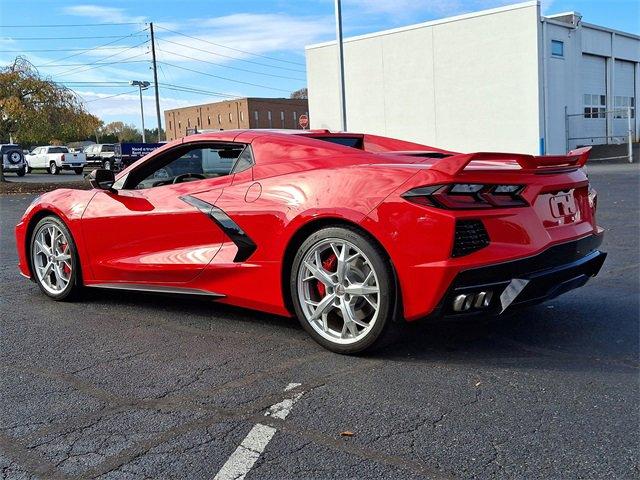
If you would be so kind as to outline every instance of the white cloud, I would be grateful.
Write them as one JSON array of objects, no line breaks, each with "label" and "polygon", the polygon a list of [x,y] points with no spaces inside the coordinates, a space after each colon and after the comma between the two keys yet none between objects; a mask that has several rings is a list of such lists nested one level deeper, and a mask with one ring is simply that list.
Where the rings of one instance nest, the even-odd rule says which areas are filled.
[{"label": "white cloud", "polygon": [[[422,15],[432,18],[442,18],[470,12],[484,10],[511,4],[518,3],[524,0],[431,0],[427,1],[415,0],[350,0],[349,3],[345,2],[345,6],[354,7],[366,13],[384,15],[394,21],[401,21],[405,22],[411,19],[415,19],[415,15]],[[427,19],[423,18],[415,21],[422,21]],[[548,4],[553,0],[548,0]]]},{"label": "white cloud", "polygon": [[96,21],[96,23],[125,23],[130,22],[141,23],[145,21],[147,17],[141,16],[133,16],[127,15],[125,10],[121,8],[100,6],[88,4],[65,7],[64,9],[64,13],[71,15],[90,18]]},{"label": "white cloud", "polygon": [[[169,32],[160,28],[156,31],[161,51],[159,56],[168,61],[189,61],[179,56],[185,55],[217,63],[224,63],[234,60],[230,57],[245,59],[252,58],[259,63],[265,61],[238,50],[260,54],[297,51],[302,54],[305,45],[315,42],[319,39],[333,34],[334,29],[332,17],[295,17],[283,14],[264,14],[243,13],[195,20],[174,27],[170,30],[179,30],[204,41],[198,40]],[[228,46],[233,49],[215,46],[211,43]],[[184,46],[163,42],[163,40],[179,43]],[[174,55],[168,52],[174,52],[179,55]]]}]

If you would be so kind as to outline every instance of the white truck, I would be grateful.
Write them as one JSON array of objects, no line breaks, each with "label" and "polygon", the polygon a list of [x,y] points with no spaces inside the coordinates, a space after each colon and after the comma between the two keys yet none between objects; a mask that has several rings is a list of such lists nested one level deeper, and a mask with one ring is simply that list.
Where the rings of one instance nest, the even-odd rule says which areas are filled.
[{"label": "white truck", "polygon": [[30,154],[26,156],[27,168],[29,172],[33,169],[47,169],[49,173],[56,175],[62,170],[73,170],[77,174],[82,174],[86,161],[86,155],[82,152],[70,152],[66,146],[40,146],[32,150]]}]

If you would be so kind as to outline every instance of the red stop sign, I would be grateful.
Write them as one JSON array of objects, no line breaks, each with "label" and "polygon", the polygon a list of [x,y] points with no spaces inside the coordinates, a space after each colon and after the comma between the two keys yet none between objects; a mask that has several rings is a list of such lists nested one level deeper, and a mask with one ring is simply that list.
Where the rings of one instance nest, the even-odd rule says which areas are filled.
[{"label": "red stop sign", "polygon": [[299,124],[301,128],[305,129],[307,128],[309,124],[309,120],[308,115],[304,114],[303,114],[299,116]]}]

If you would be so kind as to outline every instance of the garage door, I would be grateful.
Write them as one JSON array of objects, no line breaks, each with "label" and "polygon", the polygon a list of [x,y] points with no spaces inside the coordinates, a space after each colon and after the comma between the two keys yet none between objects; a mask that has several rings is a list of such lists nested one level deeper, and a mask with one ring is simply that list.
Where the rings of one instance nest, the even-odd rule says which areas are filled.
[{"label": "garage door", "polygon": [[635,130],[635,122],[637,121],[635,113],[636,99],[634,98],[635,80],[635,65],[631,62],[616,60],[614,74],[613,103],[614,111],[612,123],[613,135],[617,137],[619,141],[627,141],[628,128],[627,113],[627,109],[631,107],[632,113],[632,131]]},{"label": "garage door", "polygon": [[584,145],[593,144],[601,144],[606,143],[606,90],[606,65],[605,58],[597,56],[582,54],[581,71],[583,90],[583,108],[584,115],[582,119],[582,128],[576,137],[583,137],[579,143]]}]

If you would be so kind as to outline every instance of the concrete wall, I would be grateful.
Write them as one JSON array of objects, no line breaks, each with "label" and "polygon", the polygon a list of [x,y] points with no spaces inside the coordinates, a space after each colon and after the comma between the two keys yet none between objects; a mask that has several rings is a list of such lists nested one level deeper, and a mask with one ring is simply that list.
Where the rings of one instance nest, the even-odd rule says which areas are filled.
[{"label": "concrete wall", "polygon": [[[539,85],[539,7],[535,1],[519,4],[344,40],[348,130],[385,135],[460,151],[508,151],[534,153],[539,152],[541,99]],[[339,129],[338,78],[335,42],[306,47],[311,128]]]}]

